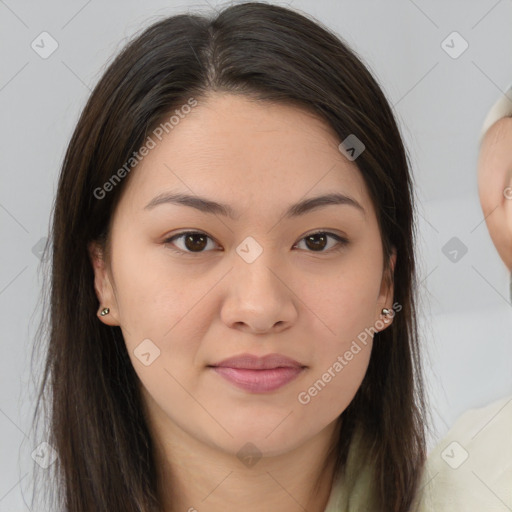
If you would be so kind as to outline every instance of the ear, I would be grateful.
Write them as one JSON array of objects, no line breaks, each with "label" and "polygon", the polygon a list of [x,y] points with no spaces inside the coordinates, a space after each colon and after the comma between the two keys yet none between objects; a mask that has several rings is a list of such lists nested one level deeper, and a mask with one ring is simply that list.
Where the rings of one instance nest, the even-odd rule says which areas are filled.
[{"label": "ear", "polygon": [[[97,314],[98,318],[105,324],[111,326],[116,326],[120,325],[118,319],[118,307],[110,274],[104,255],[103,249],[98,242],[93,241],[89,244],[88,249],[89,255],[94,273],[94,286],[96,294],[100,304]],[[99,313],[105,308],[109,308],[109,313],[103,316]]]},{"label": "ear", "polygon": [[[395,312],[393,308],[394,286],[394,273],[397,255],[396,248],[393,247],[388,262],[388,266],[383,274],[379,296],[377,302],[377,309],[375,319],[375,329],[379,332],[385,330],[392,323]],[[383,315],[381,309],[385,309],[389,310],[389,315]]]}]

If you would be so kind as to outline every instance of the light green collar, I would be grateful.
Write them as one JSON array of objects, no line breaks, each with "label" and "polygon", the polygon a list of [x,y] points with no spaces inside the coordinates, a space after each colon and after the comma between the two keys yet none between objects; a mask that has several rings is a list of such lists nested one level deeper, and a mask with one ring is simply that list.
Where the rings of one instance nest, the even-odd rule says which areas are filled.
[{"label": "light green collar", "polygon": [[343,487],[343,483],[341,478],[337,478],[333,483],[329,499],[326,507],[324,512],[338,512],[342,511],[344,491]]}]

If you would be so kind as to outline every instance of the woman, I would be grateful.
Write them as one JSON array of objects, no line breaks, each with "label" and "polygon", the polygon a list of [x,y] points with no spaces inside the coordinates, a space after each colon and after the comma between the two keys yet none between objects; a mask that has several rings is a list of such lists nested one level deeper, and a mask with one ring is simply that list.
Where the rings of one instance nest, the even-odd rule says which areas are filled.
[{"label": "woman", "polygon": [[413,198],[408,161],[394,117],[381,89],[359,58],[331,32],[297,12],[268,4],[246,3],[226,8],[211,19],[195,15],[174,16],[155,23],[126,47],[105,72],[84,109],[67,150],[60,177],[54,213],[49,346],[41,392],[50,404],[49,441],[59,456],[53,468],[61,490],[54,498],[69,511],[279,510],[283,511],[368,510],[406,512],[413,501],[425,456],[425,410],[416,326]]}]

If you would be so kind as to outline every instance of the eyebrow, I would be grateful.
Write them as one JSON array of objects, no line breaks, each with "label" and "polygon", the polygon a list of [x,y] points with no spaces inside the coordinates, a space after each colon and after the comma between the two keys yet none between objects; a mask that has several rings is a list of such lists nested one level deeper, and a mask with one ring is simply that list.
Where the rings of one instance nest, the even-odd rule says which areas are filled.
[{"label": "eyebrow", "polygon": [[[225,216],[235,220],[238,218],[236,213],[230,205],[219,203],[212,200],[194,195],[190,195],[182,193],[161,193],[150,201],[143,209],[150,210],[159,205],[164,204],[177,204],[191,207],[205,213]],[[354,199],[341,193],[331,193],[325,195],[309,198],[292,205],[284,212],[284,217],[291,218],[298,217],[316,209],[331,205],[347,205],[356,208],[365,216],[365,211],[361,204]]]}]

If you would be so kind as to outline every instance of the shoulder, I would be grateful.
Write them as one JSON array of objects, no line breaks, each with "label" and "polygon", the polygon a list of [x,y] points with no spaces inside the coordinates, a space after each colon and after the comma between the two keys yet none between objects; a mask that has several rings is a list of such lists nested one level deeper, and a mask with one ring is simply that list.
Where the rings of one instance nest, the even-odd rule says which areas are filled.
[{"label": "shoulder", "polygon": [[422,504],[417,510],[442,512],[455,510],[474,511],[512,510],[512,395],[496,401],[482,408],[468,410],[459,418],[443,440],[430,453],[427,462],[420,492]]}]

